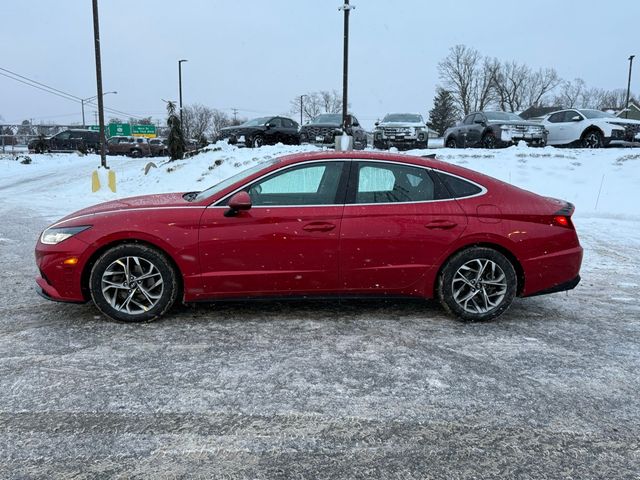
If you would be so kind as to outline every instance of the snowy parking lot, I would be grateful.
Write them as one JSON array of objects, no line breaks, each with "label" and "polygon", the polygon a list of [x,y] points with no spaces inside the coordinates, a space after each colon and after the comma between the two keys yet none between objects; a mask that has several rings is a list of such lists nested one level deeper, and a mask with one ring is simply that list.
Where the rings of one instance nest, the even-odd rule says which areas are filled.
[{"label": "snowy parking lot", "polygon": [[640,469],[640,259],[640,154],[631,149],[588,150],[514,147],[502,150],[438,149],[411,153],[436,153],[440,159],[483,172],[535,192],[568,200],[576,205],[575,223],[585,252],[580,286],[570,292],[517,300],[505,315],[489,323],[469,324],[447,317],[437,304],[412,301],[287,302],[231,303],[178,307],[159,322],[137,326],[106,321],[92,304],[71,305],[48,302],[35,295],[33,249],[39,231],[61,216],[88,205],[117,197],[159,192],[200,190],[257,162],[310,147],[265,147],[255,150],[221,145],[204,154],[171,164],[159,159],[145,176],[146,159],[108,158],[118,178],[118,193],[90,191],[90,176],[100,158],[73,154],[31,155],[29,164],[0,155],[0,381],[0,476],[4,478],[194,477],[227,478],[636,478]]}]

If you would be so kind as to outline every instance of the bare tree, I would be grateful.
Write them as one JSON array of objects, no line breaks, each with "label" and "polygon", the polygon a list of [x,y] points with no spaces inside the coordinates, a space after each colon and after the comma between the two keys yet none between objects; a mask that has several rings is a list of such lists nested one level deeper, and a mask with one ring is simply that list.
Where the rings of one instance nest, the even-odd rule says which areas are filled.
[{"label": "bare tree", "polygon": [[581,78],[577,78],[572,81],[564,81],[561,85],[559,94],[554,98],[554,103],[565,106],[567,108],[577,108],[582,106],[584,98],[583,94],[587,84]]},{"label": "bare tree", "polygon": [[523,107],[527,108],[533,106],[543,106],[548,100],[549,95],[562,81],[554,68],[544,68],[532,73],[529,77],[523,89]]},{"label": "bare tree", "polygon": [[207,136],[211,134],[213,119],[213,109],[212,109],[201,104],[193,104],[183,108],[182,112],[183,122],[183,127],[185,134],[185,138],[194,138],[200,143],[206,143]]},{"label": "bare tree", "polygon": [[445,89],[451,92],[460,111],[465,115],[469,114],[475,107],[474,90],[474,82],[481,59],[481,57],[478,51],[464,45],[456,45],[450,49],[449,54],[438,65],[440,79],[443,83]]},{"label": "bare tree", "polygon": [[513,112],[521,110],[525,103],[525,93],[529,84],[532,75],[529,67],[523,64],[519,64],[513,60],[505,63],[501,64],[494,78],[494,87],[498,98],[498,102],[501,110]]},{"label": "bare tree", "polygon": [[221,129],[232,125],[232,120],[230,116],[226,112],[216,109],[212,110],[211,135],[214,140],[220,133]]},{"label": "bare tree", "polygon": [[[312,92],[305,94],[302,103],[303,122],[311,119],[322,113],[341,113],[342,109],[342,99],[340,94],[336,90],[328,91],[322,91]],[[289,113],[299,119],[301,105],[300,96],[297,96],[290,103],[291,108]]]}]

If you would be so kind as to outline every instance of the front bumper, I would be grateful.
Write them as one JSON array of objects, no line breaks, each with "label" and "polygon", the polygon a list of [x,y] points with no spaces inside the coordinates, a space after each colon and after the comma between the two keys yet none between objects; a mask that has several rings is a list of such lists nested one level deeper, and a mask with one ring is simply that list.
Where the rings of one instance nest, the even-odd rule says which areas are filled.
[{"label": "front bumper", "polygon": [[[80,303],[87,301],[85,293],[82,289],[82,272],[89,257],[88,244],[72,237],[56,245],[46,245],[38,242],[35,251],[36,262],[40,275],[36,277],[36,283],[46,298],[58,301]],[[68,265],[63,262],[71,257],[79,259],[75,265]]]}]

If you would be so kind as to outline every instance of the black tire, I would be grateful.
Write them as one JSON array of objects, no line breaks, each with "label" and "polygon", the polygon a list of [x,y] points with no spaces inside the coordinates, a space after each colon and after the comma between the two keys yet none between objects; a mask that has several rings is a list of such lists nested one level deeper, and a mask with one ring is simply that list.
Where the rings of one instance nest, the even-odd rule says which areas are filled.
[{"label": "black tire", "polygon": [[142,154],[141,150],[137,149],[134,149],[130,151],[129,156],[133,158],[139,158],[143,155]]},{"label": "black tire", "polygon": [[604,145],[604,137],[601,131],[595,129],[591,129],[583,133],[580,143],[583,148],[602,148]]},{"label": "black tire", "polygon": [[[92,299],[99,310],[112,319],[125,322],[148,322],[159,318],[175,303],[179,289],[177,273],[165,254],[149,246],[134,244],[123,244],[111,248],[98,258],[91,271],[89,285]],[[125,272],[131,276],[125,280]]]},{"label": "black tire", "polygon": [[415,144],[415,148],[418,149],[427,149],[428,147],[428,141],[423,141],[425,142],[418,142]]},{"label": "black tire", "polygon": [[[486,321],[497,317],[505,312],[510,306],[517,291],[517,278],[515,270],[510,261],[501,253],[493,249],[481,247],[472,247],[456,254],[447,261],[438,279],[437,293],[441,304],[448,313],[466,321]],[[481,273],[478,281],[477,271]],[[475,274],[473,268],[477,268]]]},{"label": "black tire", "polygon": [[377,149],[382,150],[386,150],[389,148],[383,143],[385,142],[380,142],[374,141],[374,148]]},{"label": "black tire", "polygon": [[497,140],[494,134],[492,133],[488,133],[484,134],[481,140],[482,145],[484,148],[491,149],[497,148]]},{"label": "black tire", "polygon": [[451,137],[450,137],[446,139],[445,143],[445,147],[450,148],[457,148],[457,142],[455,138]]},{"label": "black tire", "polygon": [[251,138],[250,145],[251,147],[255,148],[259,148],[264,145],[264,138],[263,136],[258,134]]}]

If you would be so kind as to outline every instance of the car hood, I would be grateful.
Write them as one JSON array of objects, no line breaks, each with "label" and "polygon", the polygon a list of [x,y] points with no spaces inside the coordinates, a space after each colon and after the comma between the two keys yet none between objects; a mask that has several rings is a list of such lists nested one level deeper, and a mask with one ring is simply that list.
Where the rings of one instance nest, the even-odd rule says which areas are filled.
[{"label": "car hood", "polygon": [[640,120],[631,119],[619,118],[603,118],[599,120],[603,120],[608,123],[622,125],[631,125],[635,126],[640,125]]},{"label": "car hood", "polygon": [[189,202],[183,198],[183,193],[169,193],[165,194],[158,194],[130,197],[102,203],[76,211],[59,220],[56,224],[60,224],[69,220],[92,215],[110,212],[125,211],[135,209],[167,208],[189,206]]},{"label": "car hood", "polygon": [[488,124],[499,125],[515,125],[536,126],[540,127],[540,123],[524,120],[520,121],[514,120],[505,121],[495,120],[489,120]]},{"label": "car hood", "polygon": [[419,127],[426,128],[426,124],[419,122],[380,122],[378,126],[379,127],[396,127],[394,128],[403,127]]},{"label": "car hood", "polygon": [[342,124],[334,123],[316,123],[312,124],[307,124],[301,127],[301,129],[315,128],[318,127],[322,128],[325,127],[336,128],[340,128]]}]

